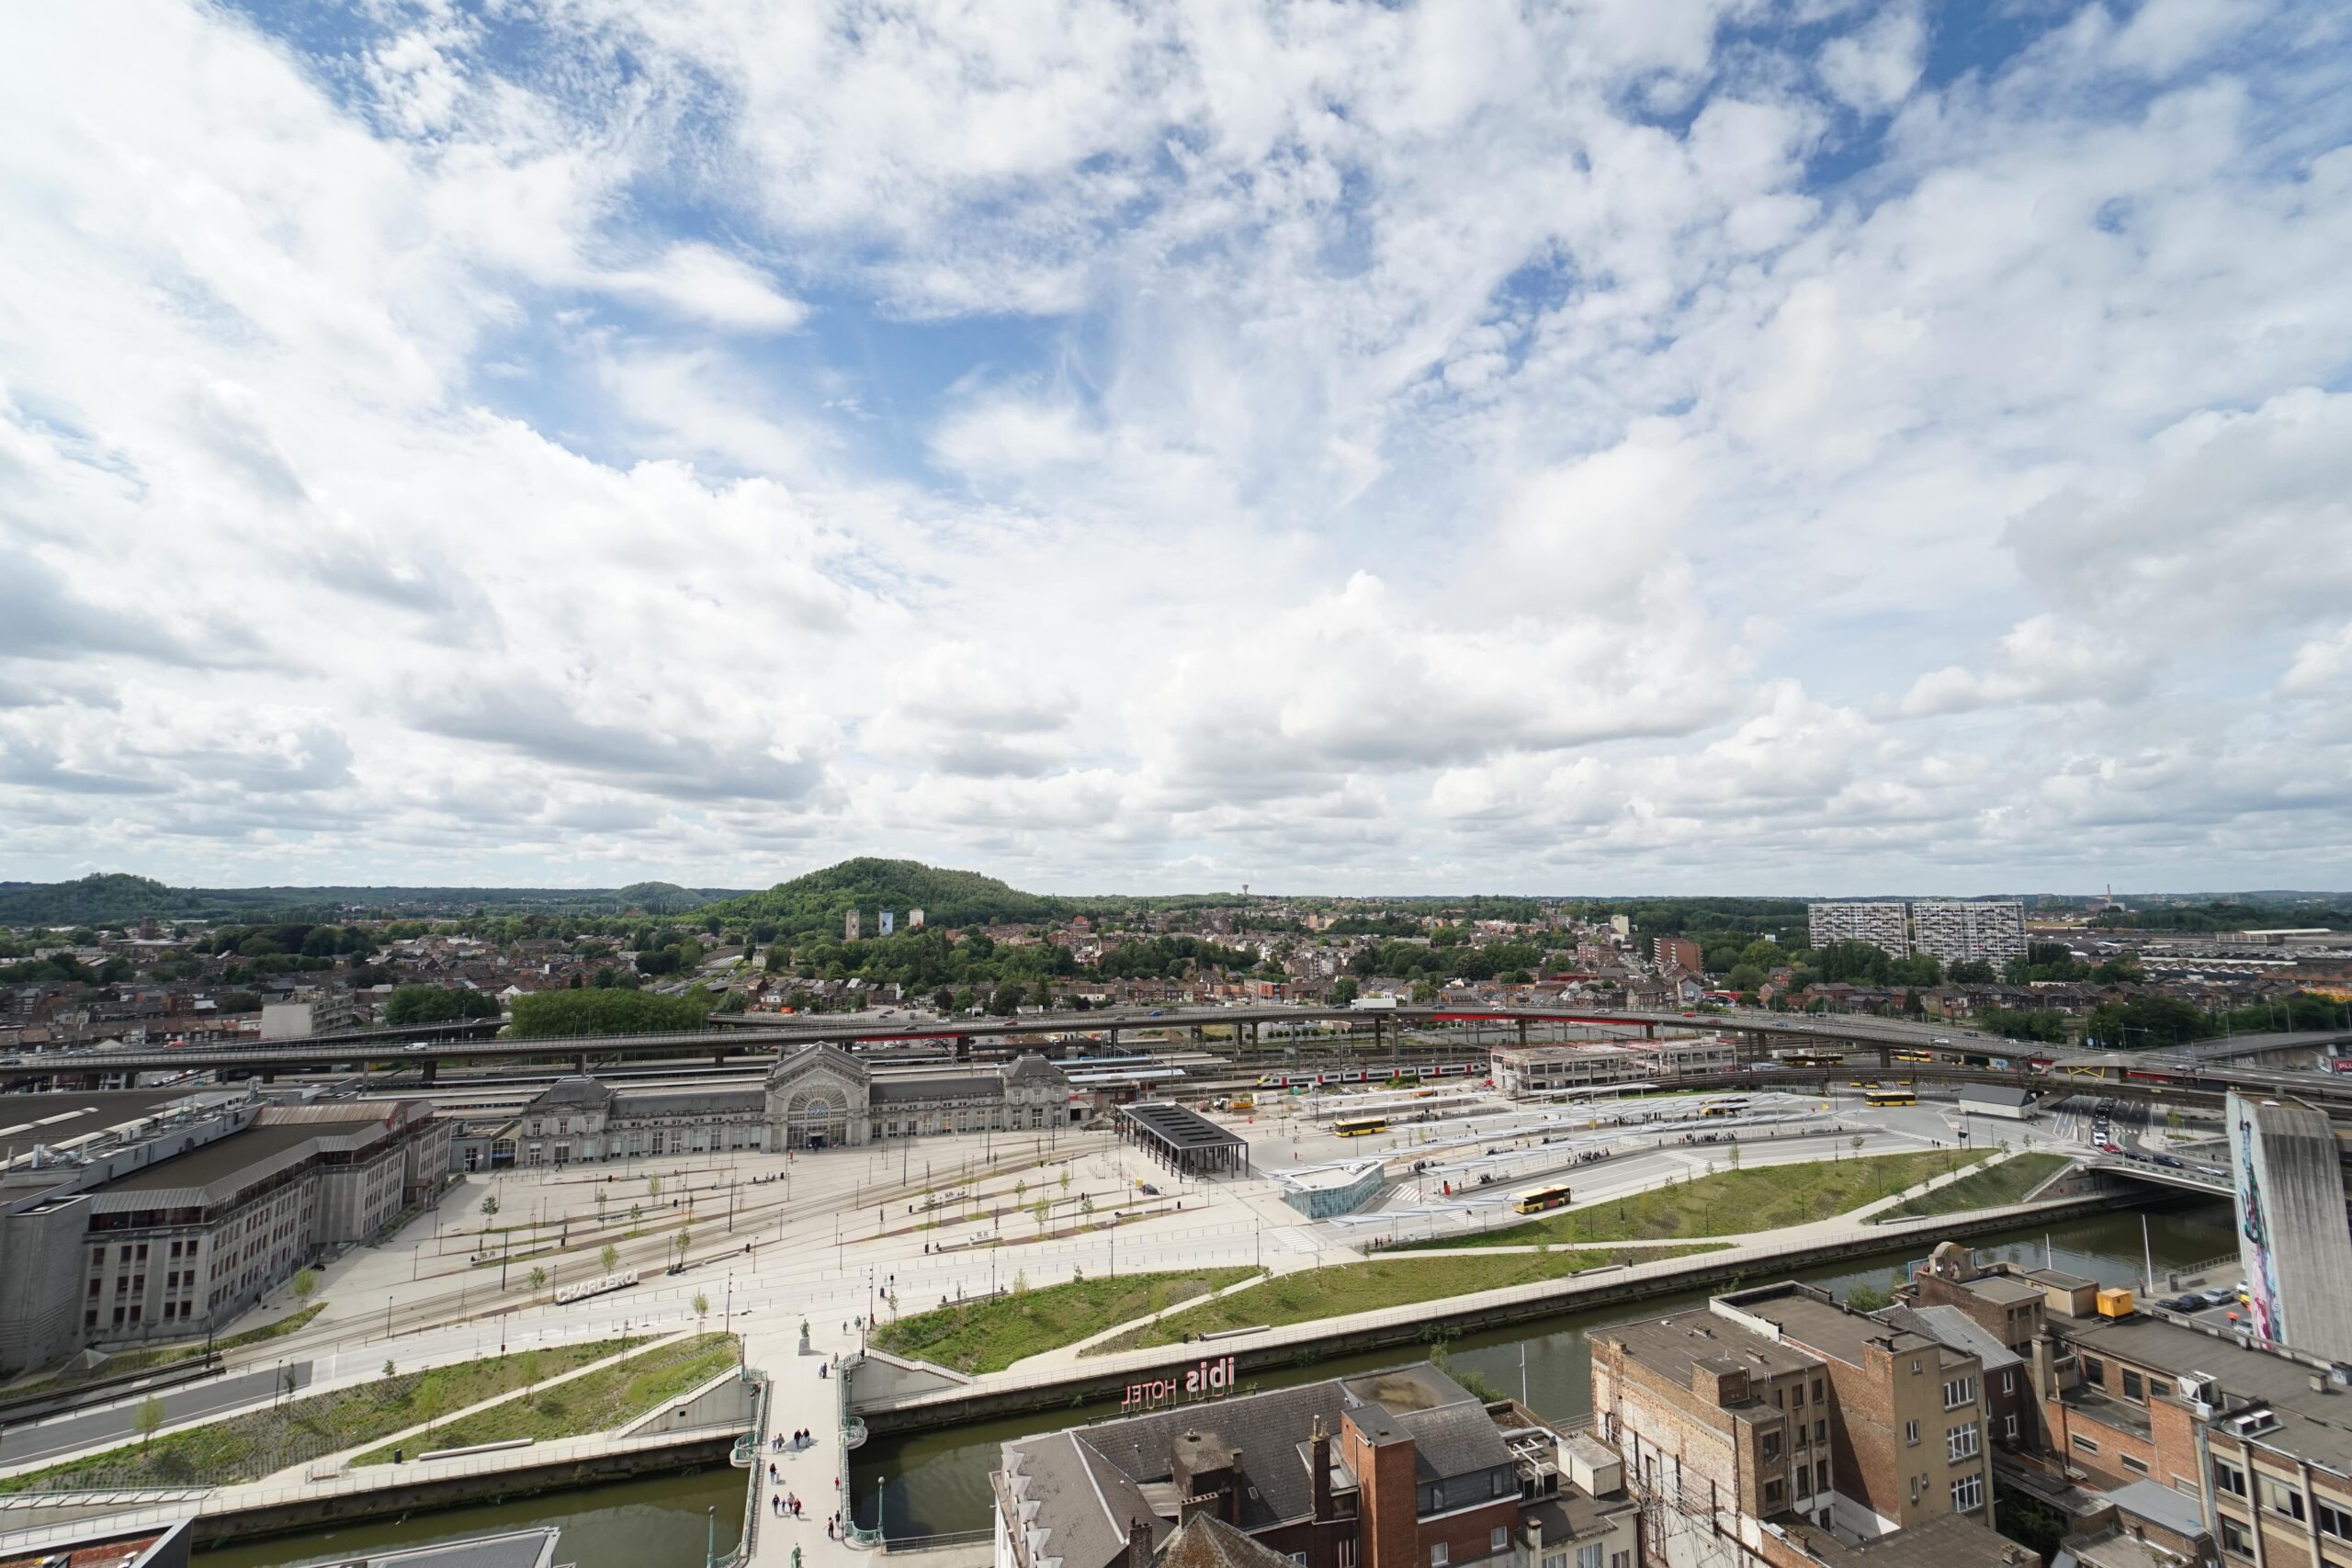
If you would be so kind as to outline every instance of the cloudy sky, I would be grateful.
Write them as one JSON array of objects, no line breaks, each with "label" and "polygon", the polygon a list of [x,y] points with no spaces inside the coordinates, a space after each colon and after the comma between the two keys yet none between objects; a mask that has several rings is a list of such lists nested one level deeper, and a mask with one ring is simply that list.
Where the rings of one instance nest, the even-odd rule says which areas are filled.
[{"label": "cloudy sky", "polygon": [[1393,5],[1240,0],[568,0],[225,6],[90,3],[13,7],[0,55],[0,879],[126,869],[180,882],[766,883],[854,852],[907,853],[1047,889],[1946,891],[2352,886],[2352,17],[2291,1],[1453,0]]}]

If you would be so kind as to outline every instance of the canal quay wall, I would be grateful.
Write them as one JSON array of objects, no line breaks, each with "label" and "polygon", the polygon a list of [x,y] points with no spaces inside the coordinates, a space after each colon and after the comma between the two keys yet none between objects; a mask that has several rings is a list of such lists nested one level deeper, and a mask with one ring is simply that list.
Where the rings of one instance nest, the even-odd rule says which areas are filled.
[{"label": "canal quay wall", "polygon": [[[1826,1262],[1930,1249],[1936,1243],[2008,1229],[2025,1222],[2065,1220],[2129,1204],[2143,1195],[2117,1183],[2052,1201],[1871,1225],[1811,1226],[1783,1240],[1626,1266],[1609,1266],[1559,1278],[1344,1317],[1223,1336],[1209,1341],[1113,1354],[1037,1370],[978,1375],[967,1381],[936,1368],[944,1385],[923,1389],[901,1373],[867,1382],[865,1367],[850,1374],[849,1408],[876,1435],[950,1427],[1007,1416],[1119,1399],[1135,1382],[1184,1373],[1196,1363],[1230,1359],[1237,1380],[1255,1371],[1309,1364],[1329,1355],[1409,1346],[1616,1303],[1633,1303],[1684,1290],[1750,1280]],[[1427,1250],[1385,1256],[1439,1263],[1448,1253]]]},{"label": "canal quay wall", "polygon": [[168,1493],[12,1494],[0,1504],[0,1554],[38,1551],[44,1543],[95,1528],[152,1524],[193,1516],[192,1538],[198,1547],[470,1504],[494,1503],[643,1477],[703,1470],[727,1464],[744,1427],[739,1420],[724,1427],[634,1437],[571,1439],[448,1460],[354,1467],[318,1480],[254,1483]]}]

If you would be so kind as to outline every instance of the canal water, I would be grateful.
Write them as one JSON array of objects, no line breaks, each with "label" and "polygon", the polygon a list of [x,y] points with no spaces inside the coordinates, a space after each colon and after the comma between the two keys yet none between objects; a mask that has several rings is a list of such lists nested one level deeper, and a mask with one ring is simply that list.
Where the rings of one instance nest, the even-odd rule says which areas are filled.
[{"label": "canal water", "polygon": [[[729,1468],[693,1475],[623,1483],[513,1504],[419,1515],[405,1520],[220,1548],[197,1554],[198,1568],[311,1568],[388,1547],[452,1540],[529,1523],[560,1523],[565,1531],[560,1558],[585,1568],[698,1568],[704,1559],[707,1507],[717,1506],[718,1549],[731,1547],[743,1502],[744,1476]],[[991,1507],[988,1481],[1005,1439],[1116,1415],[1115,1404],[1097,1404],[897,1438],[876,1437],[853,1456],[852,1487],[858,1520],[872,1524],[877,1495],[892,1539],[985,1529]],[[1557,1419],[1582,1416],[1589,1404],[1587,1328],[1703,1303],[1703,1289],[1572,1314],[1456,1339],[1446,1348],[1455,1369],[1469,1371],[1500,1392],[1524,1394],[1536,1411]],[[2055,1267],[2109,1283],[2134,1284],[2143,1273],[2142,1213],[2126,1210],[1977,1238],[1979,1254]],[[2234,1237],[2227,1204],[2201,1202],[2147,1211],[2147,1242],[2159,1273],[2234,1252]],[[1414,1349],[1394,1347],[1254,1375],[1247,1387],[1287,1386],[1414,1359]],[[1898,1252],[1799,1271],[1797,1277],[1840,1293],[1858,1283],[1890,1287],[1916,1258]]]}]

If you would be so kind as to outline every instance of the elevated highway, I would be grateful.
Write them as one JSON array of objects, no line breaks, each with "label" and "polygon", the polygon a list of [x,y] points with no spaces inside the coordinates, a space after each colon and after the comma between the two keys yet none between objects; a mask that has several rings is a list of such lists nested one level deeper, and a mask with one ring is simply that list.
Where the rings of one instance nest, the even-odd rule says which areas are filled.
[{"label": "elevated highway", "polygon": [[[2051,1064],[2045,1077],[2218,1094],[2227,1088],[2300,1094],[2352,1116],[2352,1076],[2242,1066],[2186,1052],[2096,1053],[2037,1047],[1947,1023],[1855,1015],[1777,1013],[1752,1009],[1714,1012],[1441,1006],[1378,1009],[1286,1005],[1091,1011],[1006,1018],[879,1020],[866,1017],[738,1015],[704,1030],[605,1036],[396,1039],[368,1033],[208,1046],[62,1051],[0,1058],[0,1085],[85,1081],[107,1075],[189,1070],[273,1076],[282,1072],[327,1072],[391,1063],[417,1068],[430,1083],[444,1065],[510,1062],[568,1063],[573,1071],[626,1061],[693,1055],[718,1064],[778,1055],[815,1043],[868,1046],[941,1042],[967,1055],[975,1041],[1024,1042],[1075,1035],[1116,1052],[1126,1036],[1228,1032],[1235,1055],[1246,1060],[1266,1048],[1268,1030],[1336,1024],[1401,1057],[1408,1032],[1452,1025],[1493,1026],[1523,1044],[1544,1025],[1569,1024],[1637,1030],[1649,1038],[1672,1030],[1736,1034],[1758,1057],[1775,1048],[1815,1046],[1875,1054],[1883,1070],[1928,1063],[2010,1072],[2037,1058]],[[2352,1041],[2349,1030],[2244,1037],[2229,1043],[2233,1055],[2294,1046],[2338,1048]]]}]

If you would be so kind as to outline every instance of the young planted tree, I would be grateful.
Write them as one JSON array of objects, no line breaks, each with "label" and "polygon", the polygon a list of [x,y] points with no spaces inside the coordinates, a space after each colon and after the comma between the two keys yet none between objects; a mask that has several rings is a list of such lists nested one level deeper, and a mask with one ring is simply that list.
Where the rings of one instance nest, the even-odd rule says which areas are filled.
[{"label": "young planted tree", "polygon": [[141,1400],[135,1412],[134,1420],[143,1449],[165,1421],[165,1411],[162,1401],[153,1393]]},{"label": "young planted tree", "polygon": [[548,1271],[544,1266],[533,1266],[528,1276],[528,1284],[534,1294],[545,1288],[548,1281]]},{"label": "young planted tree", "polygon": [[315,1292],[319,1283],[319,1275],[316,1269],[307,1267],[298,1271],[292,1281],[292,1291],[298,1301],[305,1301]]},{"label": "young planted tree", "polygon": [[600,1249],[599,1258],[602,1271],[608,1275],[616,1272],[619,1258],[618,1248],[615,1244],[608,1242]]},{"label": "young planted tree", "polygon": [[699,1322],[707,1317],[709,1303],[707,1293],[698,1291],[692,1299],[691,1305]]}]

